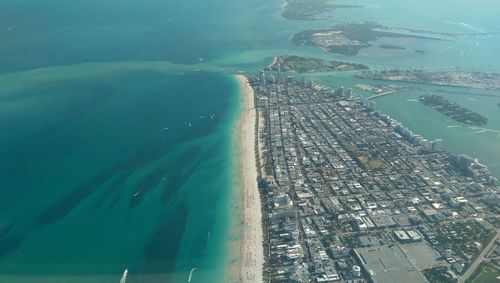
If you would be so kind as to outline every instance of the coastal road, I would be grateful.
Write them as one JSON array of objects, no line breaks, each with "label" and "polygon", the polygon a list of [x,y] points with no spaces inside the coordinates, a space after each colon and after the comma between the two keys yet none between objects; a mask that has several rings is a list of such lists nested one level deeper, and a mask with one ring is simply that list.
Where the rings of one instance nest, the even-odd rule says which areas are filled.
[{"label": "coastal road", "polygon": [[458,283],[464,283],[472,274],[477,268],[482,261],[483,263],[483,261],[485,257],[491,250],[496,241],[500,240],[500,232],[498,229],[496,233],[496,234],[475,260],[470,266],[464,274],[459,278]]}]

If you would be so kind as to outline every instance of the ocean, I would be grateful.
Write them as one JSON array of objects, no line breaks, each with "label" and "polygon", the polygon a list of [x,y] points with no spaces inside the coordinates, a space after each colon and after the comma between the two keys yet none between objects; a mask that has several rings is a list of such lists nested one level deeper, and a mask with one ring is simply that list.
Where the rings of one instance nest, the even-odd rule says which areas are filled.
[{"label": "ocean", "polygon": [[239,101],[237,84],[223,75],[204,73],[166,76],[152,71],[133,71],[94,76],[91,72],[77,79],[61,80],[26,86],[16,92],[2,95],[3,107],[0,115],[2,122],[0,179],[3,196],[0,200],[2,239],[0,246],[0,282],[37,282],[23,275],[40,276],[42,282],[68,282],[68,278],[75,277],[75,282],[118,282],[125,267],[129,270],[129,282],[164,282],[187,274],[193,267],[209,269],[206,276],[215,269],[212,265],[221,255],[229,226],[225,221],[232,182],[232,129]]},{"label": "ocean", "polygon": [[[378,69],[391,68],[469,69],[500,72],[500,57],[496,56],[500,35],[466,36],[443,42],[380,40],[389,44],[406,44],[410,48],[425,49],[425,54],[368,47],[355,57],[328,54],[318,49],[290,45],[289,38],[296,32],[311,28],[321,28],[348,21],[375,21],[389,26],[417,28],[435,31],[464,33],[500,31],[500,7],[495,0],[463,1],[403,1],[399,0],[357,1],[364,8],[340,9],[329,12],[326,19],[318,21],[289,21],[279,17],[282,1],[246,1],[84,0],[67,1],[5,0],[0,2],[0,223],[0,282],[120,282],[124,270],[128,269],[127,282],[186,282],[192,270],[191,282],[224,282],[228,277],[228,265],[238,263],[237,253],[230,248],[239,240],[238,228],[239,184],[236,128],[241,102],[240,88],[232,75],[238,72],[255,73],[278,55],[294,54],[365,63]],[[378,99],[377,104],[380,109],[426,137],[445,139],[445,149],[475,156],[500,178],[500,110],[495,107],[500,99],[438,92],[488,117],[490,122],[482,129],[459,126],[442,115],[413,101],[421,93],[417,91],[404,92]],[[332,87],[349,87],[361,82],[347,73],[324,73],[313,75],[314,79]],[[438,88],[458,92],[475,92],[456,88]]]}]

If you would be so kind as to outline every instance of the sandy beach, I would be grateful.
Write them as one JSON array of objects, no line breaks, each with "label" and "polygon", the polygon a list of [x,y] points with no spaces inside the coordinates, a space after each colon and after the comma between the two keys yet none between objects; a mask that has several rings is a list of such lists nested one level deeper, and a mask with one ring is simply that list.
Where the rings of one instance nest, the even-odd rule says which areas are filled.
[{"label": "sandy beach", "polygon": [[256,133],[255,129],[256,117],[256,111],[254,103],[254,93],[246,77],[239,75],[236,77],[240,83],[244,93],[244,100],[240,123],[240,157],[241,179],[244,206],[243,213],[243,226],[241,246],[241,259],[240,282],[263,282],[263,265],[264,261],[261,205],[257,184],[257,173],[255,149]]}]

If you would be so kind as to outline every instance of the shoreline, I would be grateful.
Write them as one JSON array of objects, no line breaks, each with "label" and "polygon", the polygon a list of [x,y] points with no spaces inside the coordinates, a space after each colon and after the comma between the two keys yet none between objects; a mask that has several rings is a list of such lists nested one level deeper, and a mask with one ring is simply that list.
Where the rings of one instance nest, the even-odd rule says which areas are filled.
[{"label": "shoreline", "polygon": [[240,256],[241,260],[240,265],[239,276],[240,282],[255,282],[259,283],[263,282],[263,266],[264,262],[263,245],[262,219],[261,202],[257,184],[257,169],[255,147],[256,137],[256,109],[254,103],[254,92],[246,77],[242,75],[237,75],[236,78],[240,84],[243,96],[241,115],[239,123],[240,129],[239,159],[240,163],[241,188],[243,193],[242,230],[242,236],[240,244]]},{"label": "shoreline", "polygon": [[269,64],[267,68],[270,70],[272,70],[272,67],[277,63],[278,57],[279,56],[274,56],[273,60],[271,64]]}]

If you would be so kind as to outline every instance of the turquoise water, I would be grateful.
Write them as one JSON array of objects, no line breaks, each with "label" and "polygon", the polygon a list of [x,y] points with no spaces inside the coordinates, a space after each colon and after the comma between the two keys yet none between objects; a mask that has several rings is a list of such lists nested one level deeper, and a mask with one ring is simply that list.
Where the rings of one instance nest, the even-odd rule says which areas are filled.
[{"label": "turquoise water", "polygon": [[[432,31],[464,34],[477,33],[491,33],[483,36],[460,36],[456,38],[443,37],[443,41],[397,39],[382,39],[374,43],[374,47],[363,49],[356,58],[328,54],[315,49],[308,50],[306,54],[331,59],[351,60],[367,64],[376,69],[407,68],[421,68],[431,70],[470,70],[492,72],[500,72],[500,57],[495,55],[500,44],[500,20],[496,15],[500,14],[500,5],[495,0],[463,1],[412,1],[387,0],[383,1],[355,1],[365,8],[336,10],[327,14],[328,18],[314,24],[321,26],[329,26],[340,22],[357,21],[375,21],[387,26],[418,29]],[[413,101],[417,96],[427,93],[423,91],[407,91],[376,99],[378,109],[399,120],[412,130],[429,138],[442,138],[445,142],[443,147],[452,152],[468,154],[477,158],[488,166],[492,174],[500,178],[500,123],[500,109],[496,106],[500,101],[500,91],[474,90],[421,85],[407,84],[418,88],[429,88],[436,94],[444,96],[486,116],[489,120],[488,124],[480,128],[466,127],[455,122],[433,110]],[[352,77],[352,73],[324,73],[315,76],[317,80],[331,87],[353,87],[357,84],[368,82]],[[378,44],[392,44],[407,48],[407,50],[386,50],[378,48]],[[499,96],[495,98],[484,96],[470,96],[475,93]],[[425,54],[414,53],[414,49],[424,50]],[[352,4],[352,1],[340,1],[337,3]],[[384,83],[377,81],[368,81],[373,84]]]},{"label": "turquoise water", "polygon": [[[0,282],[119,282],[125,268],[129,269],[128,282],[186,282],[191,268],[197,268],[190,282],[220,282],[226,277],[228,263],[239,263],[230,249],[238,239],[238,176],[236,126],[241,99],[239,87],[231,75],[238,71],[255,72],[277,55],[290,53],[366,63],[377,68],[404,67],[442,69],[459,68],[500,72],[500,58],[496,54],[500,39],[499,35],[469,36],[443,41],[384,39],[379,42],[406,46],[406,51],[383,50],[376,47],[365,49],[356,57],[333,55],[311,47],[297,47],[289,43],[290,36],[302,29],[327,27],[345,21],[370,20],[393,26],[463,33],[500,31],[500,7],[495,0],[463,1],[404,1],[398,0],[356,1],[365,8],[332,10],[326,20],[312,22],[286,21],[279,16],[281,1],[257,0],[253,1],[205,0],[176,1],[152,0],[81,0],[69,1],[3,0],[0,4],[0,191]],[[447,149],[478,157],[499,177],[500,111],[494,108],[497,99],[441,93],[487,116],[491,122],[483,130],[459,127],[441,115],[412,101],[420,93],[415,91],[381,98],[377,101],[379,108],[405,123],[412,129],[431,138],[443,138]],[[331,86],[352,86],[360,82],[347,73],[325,73],[315,77]],[[425,54],[413,53],[411,48],[425,50]]]},{"label": "turquoise water", "polygon": [[231,130],[238,103],[238,84],[220,75],[201,73],[167,76],[149,70],[97,76],[90,75],[74,80],[67,80],[26,87],[14,93],[2,94],[3,106],[0,117],[3,123],[0,176],[3,196],[0,200],[2,236],[0,248],[0,273],[12,280],[18,276],[20,282],[34,282],[19,275],[39,276],[47,283],[46,275],[59,275],[49,282],[67,282],[67,276],[94,275],[94,282],[118,281],[125,267],[130,270],[129,282],[151,282],[187,276],[191,268],[197,267],[209,277],[222,270],[210,261],[218,262],[228,228],[224,220],[231,181]]},{"label": "turquoise water", "polygon": [[[394,84],[415,87],[416,89],[399,92],[378,98],[374,100],[379,110],[398,120],[411,130],[429,139],[443,139],[445,150],[456,153],[464,153],[479,159],[479,161],[487,165],[491,173],[496,177],[500,177],[500,121],[500,108],[496,106],[500,101],[500,93],[495,90],[473,90],[460,88],[413,84],[407,83],[390,83]],[[455,121],[433,109],[425,106],[417,101],[419,96],[427,94],[427,88],[434,94],[442,96],[463,106],[487,117],[489,123],[480,127],[471,127]],[[353,87],[357,93],[366,96],[370,96],[374,94],[354,88],[356,84],[379,84],[384,82],[358,79],[346,73],[333,75],[328,73],[316,75],[317,80],[333,88],[342,85],[346,87]],[[489,95],[499,95],[497,98]]]}]

